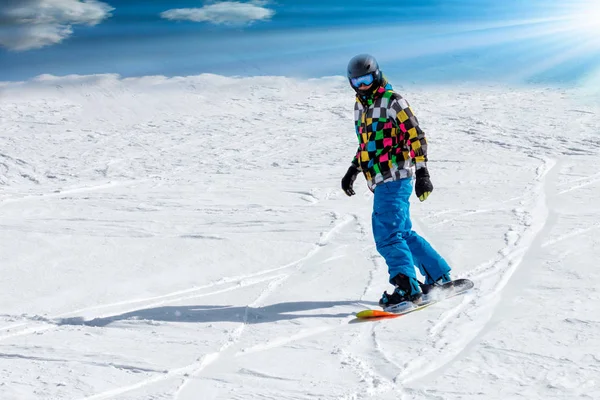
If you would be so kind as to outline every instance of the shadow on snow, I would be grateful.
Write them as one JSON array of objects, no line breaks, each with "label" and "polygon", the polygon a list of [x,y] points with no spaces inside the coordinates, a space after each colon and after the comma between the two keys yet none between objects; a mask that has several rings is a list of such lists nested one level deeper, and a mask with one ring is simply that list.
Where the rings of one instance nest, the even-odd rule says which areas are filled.
[{"label": "shadow on snow", "polygon": [[[304,318],[344,318],[352,316],[366,305],[372,305],[372,302],[344,301],[308,301],[304,302],[285,302],[262,307],[234,306],[214,306],[208,305],[186,306],[167,306],[136,310],[118,315],[88,320],[78,317],[61,319],[54,321],[59,325],[80,325],[96,327],[103,327],[118,321],[151,321],[197,323],[228,322],[242,322],[250,324],[266,323],[284,320],[290,320]],[[351,312],[327,313],[322,312],[314,313],[301,313],[299,312],[328,308],[343,307],[350,306],[356,307]]]}]

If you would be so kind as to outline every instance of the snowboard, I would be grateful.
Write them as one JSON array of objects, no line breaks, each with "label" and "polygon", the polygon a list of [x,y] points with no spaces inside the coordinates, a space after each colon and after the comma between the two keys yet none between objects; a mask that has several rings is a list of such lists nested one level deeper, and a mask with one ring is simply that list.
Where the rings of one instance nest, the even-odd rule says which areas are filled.
[{"label": "snowboard", "polygon": [[395,318],[410,313],[421,310],[429,306],[452,297],[463,294],[467,292],[474,287],[474,283],[468,279],[457,279],[432,288],[427,293],[423,295],[423,300],[420,304],[416,305],[411,302],[404,302],[397,305],[391,310],[386,311],[373,309],[364,310],[356,313],[356,318],[360,320],[375,320],[387,318]]}]

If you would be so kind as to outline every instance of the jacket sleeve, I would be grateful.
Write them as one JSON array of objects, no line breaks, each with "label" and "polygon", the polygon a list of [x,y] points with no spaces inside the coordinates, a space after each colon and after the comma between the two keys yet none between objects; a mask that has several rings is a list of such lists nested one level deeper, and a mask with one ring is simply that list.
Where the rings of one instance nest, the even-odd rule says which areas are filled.
[{"label": "jacket sleeve", "polygon": [[[359,144],[356,152],[352,160],[351,164],[355,167],[360,171],[362,170],[360,164],[361,149],[360,142],[360,138],[358,138],[358,140]],[[359,111],[358,110],[359,106],[358,104],[358,100],[357,100],[354,107],[354,112],[355,126],[356,124],[356,119],[357,121]]]},{"label": "jacket sleeve", "polygon": [[361,169],[359,159],[361,152],[361,150],[360,145],[357,149],[357,151],[353,159],[352,160],[351,164],[360,171],[361,171]]},{"label": "jacket sleeve", "polygon": [[404,133],[404,138],[409,149],[411,159],[417,170],[418,169],[426,167],[427,157],[427,140],[423,131],[420,127],[417,119],[407,101],[399,95],[393,96],[390,108],[395,111],[395,119],[400,131]]}]

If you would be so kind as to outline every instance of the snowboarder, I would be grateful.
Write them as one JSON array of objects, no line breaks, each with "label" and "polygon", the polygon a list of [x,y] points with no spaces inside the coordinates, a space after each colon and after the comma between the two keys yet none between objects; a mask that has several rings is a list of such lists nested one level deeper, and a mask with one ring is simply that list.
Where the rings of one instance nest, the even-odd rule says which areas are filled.
[{"label": "snowboarder", "polygon": [[[407,301],[419,304],[424,294],[434,285],[450,281],[450,266],[432,247],[426,240],[412,230],[409,209],[409,199],[413,189],[413,176],[415,181],[415,193],[421,202],[427,199],[433,190],[427,167],[427,141],[407,101],[391,87],[383,75],[375,58],[371,55],[361,54],[352,58],[348,64],[347,77],[356,94],[354,113],[356,132],[359,144],[357,152],[341,182],[342,189],[349,196],[354,195],[353,184],[360,171],[364,174],[369,188],[374,194],[372,217],[372,227],[377,249],[388,265],[389,281],[395,288],[392,294],[384,292],[379,302],[380,307],[386,309]],[[425,283],[421,285],[417,278],[415,265],[425,278]]]}]

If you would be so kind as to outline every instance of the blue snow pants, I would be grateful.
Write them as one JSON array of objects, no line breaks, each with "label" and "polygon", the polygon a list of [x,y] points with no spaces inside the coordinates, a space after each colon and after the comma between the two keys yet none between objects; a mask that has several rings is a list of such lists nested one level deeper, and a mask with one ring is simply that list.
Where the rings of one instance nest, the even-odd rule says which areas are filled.
[{"label": "blue snow pants", "polygon": [[385,260],[388,268],[390,284],[396,275],[402,274],[410,278],[417,279],[415,267],[419,268],[422,275],[426,278],[425,283],[432,284],[451,270],[450,266],[432,247],[426,240],[413,231],[409,213],[410,205],[409,199],[413,191],[412,178],[407,178],[380,184],[375,187],[372,220],[372,227],[377,250]]}]

